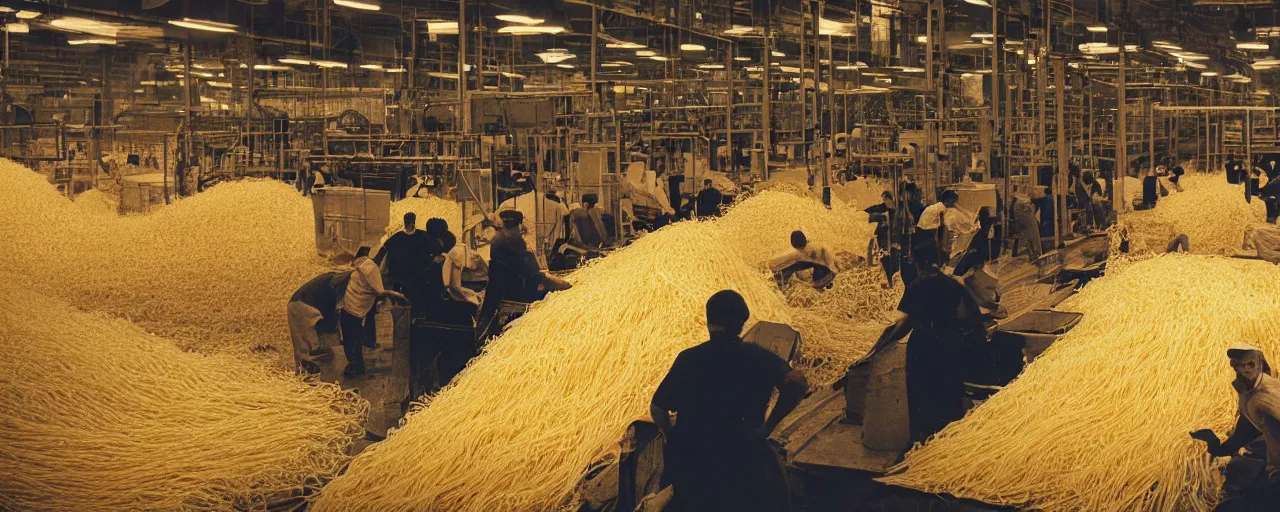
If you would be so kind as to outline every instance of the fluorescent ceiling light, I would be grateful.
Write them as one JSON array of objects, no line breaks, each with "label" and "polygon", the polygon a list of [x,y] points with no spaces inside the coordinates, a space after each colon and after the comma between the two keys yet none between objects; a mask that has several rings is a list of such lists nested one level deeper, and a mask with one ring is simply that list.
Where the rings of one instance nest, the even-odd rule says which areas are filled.
[{"label": "fluorescent ceiling light", "polygon": [[102,22],[90,19],[74,17],[62,17],[49,22],[50,26],[63,30],[102,36],[109,38],[115,38],[118,34],[118,27],[112,24]]},{"label": "fluorescent ceiling light", "polygon": [[928,36],[924,35],[919,35],[921,36],[917,36],[916,41],[919,43],[927,43],[928,41]]},{"label": "fluorescent ceiling light", "polygon": [[1266,43],[1258,42],[1238,42],[1236,46],[1237,49],[1246,50],[1268,50],[1270,46]]},{"label": "fluorescent ceiling light", "polygon": [[86,38],[88,39],[68,40],[69,45],[115,45],[117,40],[102,38]]},{"label": "fluorescent ceiling light", "polygon": [[547,26],[540,26],[510,26],[499,28],[498,33],[517,35],[555,34],[561,33],[565,30],[563,27]]},{"label": "fluorescent ceiling light", "polygon": [[295,57],[287,57],[278,59],[279,64],[302,65],[310,65],[313,63],[309,60]]},{"label": "fluorescent ceiling light", "polygon": [[540,25],[546,21],[543,19],[532,18],[527,16],[510,14],[504,14],[495,16],[496,19],[503,21],[525,25]]},{"label": "fluorescent ceiling light", "polygon": [[238,27],[231,24],[221,23],[204,20],[197,20],[189,18],[184,18],[181,20],[168,20],[169,24],[185,28],[199,30],[222,33],[232,33],[236,32]]},{"label": "fluorescent ceiling light", "polygon": [[723,34],[728,35],[746,35],[752,33],[756,30],[754,27],[747,26],[733,25],[732,28],[723,31]]},{"label": "fluorescent ceiling light", "polygon": [[1193,61],[1208,60],[1209,58],[1207,55],[1190,52],[1183,52],[1181,53],[1171,52],[1171,56],[1172,55],[1181,59],[1185,61]]},{"label": "fluorescent ceiling light", "polygon": [[1202,78],[1203,77],[1214,77],[1219,76],[1219,72],[1209,71],[1205,71],[1201,73]]},{"label": "fluorescent ceiling light", "polygon": [[213,81],[206,81],[206,85],[217,88],[231,88],[231,84],[227,82]]},{"label": "fluorescent ceiling light", "polygon": [[1163,49],[1181,51],[1183,48],[1177,45],[1172,44],[1168,43],[1154,43],[1153,46]]},{"label": "fluorescent ceiling light", "polygon": [[1090,32],[1097,33],[1104,33],[1108,31],[1108,27],[1104,25],[1089,25],[1085,28]]},{"label": "fluorescent ceiling light", "polygon": [[706,63],[708,64],[701,64],[697,66],[697,68],[707,70],[720,70],[726,67],[722,64]]},{"label": "fluorescent ceiling light", "polygon": [[904,66],[901,66],[898,68],[904,72],[911,72],[915,73],[920,72],[925,72],[924,68]]},{"label": "fluorescent ceiling light", "polygon": [[264,64],[258,64],[253,66],[253,69],[257,71],[285,71],[293,69],[287,66]]},{"label": "fluorescent ceiling light", "polygon": [[10,13],[14,12],[14,9],[6,6],[0,6],[0,13]]},{"label": "fluorescent ceiling light", "polygon": [[215,76],[211,73],[205,72],[192,72],[191,74],[195,76],[197,76],[205,78],[211,78]]},{"label": "fluorescent ceiling light", "polygon": [[995,34],[988,32],[973,32],[970,37],[976,39],[986,39],[993,38]]},{"label": "fluorescent ceiling light", "polygon": [[407,69],[403,67],[399,67],[395,68],[388,68],[384,70],[387,73],[403,73],[407,72]]},{"label": "fluorescent ceiling light", "polygon": [[455,21],[428,21],[427,24],[428,33],[433,34],[458,34],[458,23]]},{"label": "fluorescent ceiling light", "polygon": [[599,67],[604,68],[618,68],[622,67],[622,65],[618,63],[614,62],[607,62],[599,65]]},{"label": "fluorescent ceiling light", "polygon": [[622,67],[635,66],[632,63],[624,61],[612,61],[605,63],[618,67]]},{"label": "fluorescent ceiling light", "polygon": [[734,57],[733,59],[734,61],[743,62],[747,62],[751,60],[751,58],[749,57],[744,57],[740,56],[738,57]]},{"label": "fluorescent ceiling light", "polygon": [[649,59],[662,62],[665,62],[669,60],[669,58],[664,56],[660,56],[654,55],[655,56],[650,56]]},{"label": "fluorescent ceiling light", "polygon": [[621,41],[623,42],[611,43],[606,44],[606,48],[615,49],[641,49],[646,47],[638,43],[631,42],[625,41]]},{"label": "fluorescent ceiling light", "polygon": [[991,7],[990,3],[985,0],[965,0],[965,2],[969,4],[976,5],[984,7]]},{"label": "fluorescent ceiling light", "polygon": [[568,60],[576,58],[576,55],[568,52],[567,50],[555,48],[535,54],[537,57],[545,63],[552,64],[556,64]]},{"label": "fluorescent ceiling light", "polygon": [[344,69],[348,68],[348,64],[340,62],[322,60],[318,60],[313,62],[313,64],[319,67],[327,69]]},{"label": "fluorescent ceiling light", "polygon": [[15,15],[18,19],[27,20],[36,18],[40,16],[40,13],[35,11],[19,10]]},{"label": "fluorescent ceiling light", "polygon": [[31,32],[28,23],[9,23],[5,25],[5,30],[10,33],[19,34],[23,34]]},{"label": "fluorescent ceiling light", "polygon": [[651,50],[640,50],[635,52],[635,55],[639,57],[651,57],[656,55],[656,52]]},{"label": "fluorescent ceiling light", "polygon": [[681,44],[680,49],[683,51],[705,51],[706,47],[702,45],[698,44],[693,44],[687,43],[685,44]]},{"label": "fluorescent ceiling light", "polygon": [[371,0],[333,0],[334,4],[339,6],[368,11],[381,11],[381,5]]},{"label": "fluorescent ceiling light", "polygon": [[359,66],[359,67],[363,69],[376,70],[381,70],[383,69],[381,65],[377,64],[363,64]]},{"label": "fluorescent ceiling light", "polygon": [[1261,65],[1266,66],[1280,66],[1280,59],[1263,59],[1257,61],[1252,64],[1255,66]]},{"label": "fluorescent ceiling light", "polygon": [[774,57],[786,57],[785,53],[779,51],[773,50],[772,49],[771,54]]},{"label": "fluorescent ceiling light", "polygon": [[557,64],[556,66],[560,68],[567,69],[573,69],[576,67],[570,64]]}]

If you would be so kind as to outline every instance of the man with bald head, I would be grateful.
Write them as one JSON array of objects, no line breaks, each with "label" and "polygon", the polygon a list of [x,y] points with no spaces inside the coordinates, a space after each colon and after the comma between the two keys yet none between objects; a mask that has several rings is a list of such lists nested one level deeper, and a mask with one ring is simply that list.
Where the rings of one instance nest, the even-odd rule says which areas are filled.
[{"label": "man with bald head", "polygon": [[1265,470],[1234,495],[1229,494],[1218,507],[1217,511],[1270,510],[1280,504],[1280,381],[1271,375],[1271,370],[1261,350],[1248,344],[1238,344],[1228,349],[1227,354],[1236,377],[1232,384],[1238,395],[1238,419],[1234,430],[1225,442],[1221,442],[1212,430],[1204,429],[1191,433],[1193,438],[1206,443],[1208,452],[1212,457],[1236,456],[1241,448],[1261,437],[1265,440],[1266,450]]}]

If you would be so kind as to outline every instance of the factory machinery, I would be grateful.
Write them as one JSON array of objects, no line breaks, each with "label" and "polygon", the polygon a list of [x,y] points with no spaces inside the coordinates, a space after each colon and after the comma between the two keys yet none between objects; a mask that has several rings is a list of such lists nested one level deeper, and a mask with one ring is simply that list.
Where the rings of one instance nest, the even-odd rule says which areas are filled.
[{"label": "factory machinery", "polygon": [[[981,182],[1006,198],[1044,186],[1060,215],[1044,236],[1057,247],[1080,231],[1078,207],[1069,200],[1069,163],[1105,178],[1149,168],[1168,155],[1206,169],[1219,168],[1230,153],[1249,157],[1276,149],[1279,120],[1266,87],[1270,11],[1045,0],[1019,3],[837,0],[709,3],[570,0],[388,3],[376,0],[156,1],[109,11],[90,1],[67,0],[7,6],[0,153],[41,169],[70,196],[95,187],[117,196],[123,211],[143,211],[227,179],[255,176],[297,181],[320,173],[326,182],[387,191],[395,201],[416,184],[428,184],[427,193],[467,203],[472,211],[488,213],[516,194],[557,190],[572,203],[585,193],[597,193],[617,232],[631,225],[630,165],[654,172],[660,213],[675,213],[708,177],[727,193],[768,179],[799,179],[820,190],[863,176],[893,176],[917,182],[925,196],[961,183]],[[1122,185],[1107,189],[1117,212],[1124,206]]]}]

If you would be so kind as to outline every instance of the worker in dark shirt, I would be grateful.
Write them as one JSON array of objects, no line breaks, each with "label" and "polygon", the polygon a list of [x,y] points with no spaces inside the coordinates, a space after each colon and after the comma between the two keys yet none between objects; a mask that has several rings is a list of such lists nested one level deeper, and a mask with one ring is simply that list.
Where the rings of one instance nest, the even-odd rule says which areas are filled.
[{"label": "worker in dark shirt", "polygon": [[698,194],[696,200],[696,214],[699,219],[717,216],[720,214],[720,207],[723,201],[723,196],[721,192],[713,187],[713,181],[707,178],[704,182],[704,188]]},{"label": "worker in dark shirt", "polygon": [[490,257],[488,279],[476,326],[479,344],[483,344],[499,330],[497,314],[502,301],[533,302],[543,292],[562,290],[571,287],[566,281],[547,274],[542,271],[534,254],[529,250],[520,230],[524,217],[519,211],[505,210],[498,213],[503,227],[490,243]]},{"label": "worker in dark shirt", "polygon": [[1228,156],[1225,166],[1227,182],[1231,184],[1240,184],[1247,180],[1247,176],[1245,175],[1244,166],[1236,157],[1236,155],[1232,154]]},{"label": "worker in dark shirt", "polygon": [[[1280,501],[1280,385],[1260,349],[1245,342],[1230,346],[1227,352],[1231,367],[1237,373],[1232,385],[1238,395],[1236,424],[1228,438],[1223,442],[1211,429],[1203,429],[1190,433],[1192,438],[1206,443],[1207,452],[1212,457],[1232,457],[1227,466],[1227,480],[1223,486],[1223,499],[1215,510],[1222,512],[1273,510]],[[1266,454],[1263,459],[1239,455],[1240,450],[1252,444],[1261,437],[1266,448],[1248,451]],[[1249,479],[1246,475],[1256,475]],[[1237,475],[1244,478],[1232,478]]]},{"label": "worker in dark shirt", "polygon": [[583,249],[594,250],[601,248],[607,242],[607,235],[600,210],[596,208],[599,196],[590,193],[582,195],[580,207],[575,209],[569,213],[569,221],[572,228],[571,242],[576,246]]},{"label": "worker in dark shirt", "polygon": [[[707,303],[707,322],[711,340],[680,352],[654,395],[650,412],[666,441],[664,479],[673,486],[674,497],[667,510],[692,511],[784,511],[790,509],[788,486],[780,461],[768,441],[768,437],[786,415],[798,405],[809,387],[803,375],[778,356],[760,346],[743,342],[740,335],[750,313],[743,297],[730,289],[714,294]],[[780,392],[772,412],[767,409],[774,389]],[[674,424],[670,412],[677,412]]]},{"label": "worker in dark shirt", "polygon": [[898,306],[899,318],[886,329],[877,345],[898,340],[910,334],[906,350],[906,382],[911,442],[922,442],[951,422],[964,416],[964,377],[957,362],[963,360],[967,348],[986,341],[983,320],[977,303],[963,285],[940,271],[935,248],[918,246],[913,252],[920,277],[907,288]]},{"label": "worker in dark shirt", "polygon": [[317,363],[324,355],[318,335],[323,332],[338,332],[338,297],[341,291],[345,290],[351,274],[350,270],[322,273],[307,282],[291,296],[287,305],[287,317],[294,353],[297,373],[319,374],[321,370]]},{"label": "worker in dark shirt", "polygon": [[416,229],[416,215],[412,212],[406,212],[403,218],[404,224],[403,230],[390,236],[373,259],[383,265],[387,272],[386,286],[399,291],[408,297],[414,309],[413,316],[419,316],[427,302],[424,295],[426,285],[425,281],[428,277],[427,268],[442,252],[438,241],[428,237],[427,233]]}]

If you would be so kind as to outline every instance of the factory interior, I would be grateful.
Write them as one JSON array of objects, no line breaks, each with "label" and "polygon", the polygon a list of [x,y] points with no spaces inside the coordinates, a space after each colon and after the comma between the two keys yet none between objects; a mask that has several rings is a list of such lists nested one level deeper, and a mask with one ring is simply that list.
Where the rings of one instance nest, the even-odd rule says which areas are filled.
[{"label": "factory interior", "polygon": [[287,511],[630,512],[634,511],[1185,512],[1280,510],[1280,377],[1266,361],[1280,351],[1280,2],[1255,0],[0,0],[0,255],[0,511]]}]

